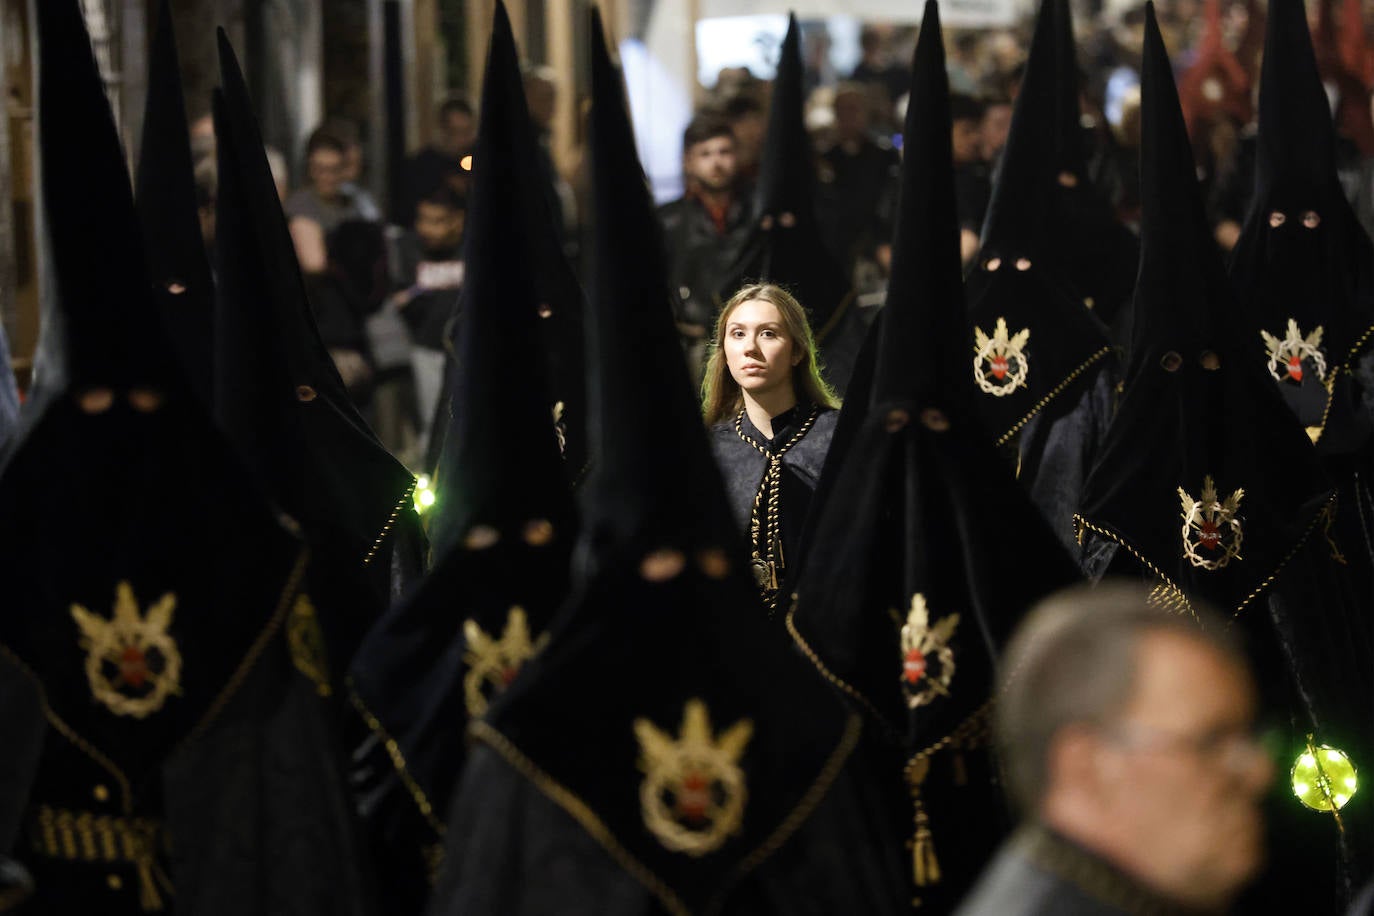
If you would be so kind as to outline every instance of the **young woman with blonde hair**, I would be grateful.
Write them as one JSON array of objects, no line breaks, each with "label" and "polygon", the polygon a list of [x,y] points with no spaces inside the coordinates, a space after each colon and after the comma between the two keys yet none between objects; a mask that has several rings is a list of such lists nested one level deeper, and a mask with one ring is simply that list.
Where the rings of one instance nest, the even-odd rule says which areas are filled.
[{"label": "young woman with blonde hair", "polygon": [[770,610],[775,607],[790,557],[800,543],[802,527],[834,430],[839,402],[821,374],[813,336],[803,308],[785,289],[768,283],[744,286],[724,305],[717,320],[703,385],[703,412],[732,507],[750,542],[754,577]]}]

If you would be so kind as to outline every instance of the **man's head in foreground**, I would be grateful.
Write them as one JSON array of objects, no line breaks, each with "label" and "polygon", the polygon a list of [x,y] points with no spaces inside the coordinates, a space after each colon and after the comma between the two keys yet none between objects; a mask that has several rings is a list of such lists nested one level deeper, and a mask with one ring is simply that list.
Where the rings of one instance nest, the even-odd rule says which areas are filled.
[{"label": "man's head in foreground", "polygon": [[1095,589],[1073,588],[1045,599],[1024,621],[1005,656],[995,729],[1011,793],[1026,816],[1110,864],[1156,894],[1189,908],[1221,908],[1255,875],[1263,861],[1263,824],[1259,801],[1273,778],[1273,765],[1254,737],[1255,689],[1245,658],[1222,620],[1201,609],[1198,616],[1173,614],[1147,604],[1147,591],[1136,585],[1109,583]]}]

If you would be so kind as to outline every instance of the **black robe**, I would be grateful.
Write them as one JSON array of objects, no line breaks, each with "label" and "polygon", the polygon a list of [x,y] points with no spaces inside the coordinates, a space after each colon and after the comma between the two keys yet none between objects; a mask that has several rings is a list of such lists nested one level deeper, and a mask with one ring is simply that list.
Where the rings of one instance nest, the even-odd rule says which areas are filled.
[{"label": "black robe", "polygon": [[[834,432],[839,411],[823,407],[810,431],[782,455],[783,472],[780,493],[780,525],[784,556],[788,559],[801,557],[802,533],[808,512]],[[742,533],[749,537],[752,508],[767,466],[765,455],[738,436],[734,418],[710,428],[712,450],[724,480],[728,502]],[[746,413],[741,422],[742,432],[771,451],[788,442],[810,415],[811,405],[799,405],[771,419],[775,435],[771,440],[754,426]]]},{"label": "black robe", "polygon": [[[488,746],[480,745],[472,752],[451,812],[445,862],[428,912],[429,916],[544,916],[663,916],[669,912],[647,888],[624,870],[588,832]],[[910,914],[910,899],[890,889],[905,887],[904,860],[893,854],[901,845],[879,837],[891,827],[863,813],[874,811],[878,784],[865,769],[865,754],[853,755],[806,823],[756,870],[748,873],[725,899],[720,911],[735,916],[862,914],[873,916]],[[854,877],[840,888],[825,877],[839,870]],[[548,875],[547,882],[529,882],[529,875]]]}]

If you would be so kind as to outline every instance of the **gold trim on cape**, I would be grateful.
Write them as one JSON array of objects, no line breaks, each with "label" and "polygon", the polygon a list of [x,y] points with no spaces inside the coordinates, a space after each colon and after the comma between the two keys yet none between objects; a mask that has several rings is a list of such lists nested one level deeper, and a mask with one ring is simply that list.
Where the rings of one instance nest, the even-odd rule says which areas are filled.
[{"label": "gold trim on cape", "polygon": [[862,721],[858,715],[850,714],[840,740],[810,787],[793,809],[762,844],[742,859],[723,889],[695,914],[668,885],[620,844],[613,832],[586,802],[547,774],[502,733],[483,720],[473,720],[468,727],[470,736],[487,744],[515,770],[573,818],[623,869],[649,890],[672,916],[711,916],[721,911],[728,893],[739,880],[759,866],[791,837],[823,798],[856,746],[862,731]]}]

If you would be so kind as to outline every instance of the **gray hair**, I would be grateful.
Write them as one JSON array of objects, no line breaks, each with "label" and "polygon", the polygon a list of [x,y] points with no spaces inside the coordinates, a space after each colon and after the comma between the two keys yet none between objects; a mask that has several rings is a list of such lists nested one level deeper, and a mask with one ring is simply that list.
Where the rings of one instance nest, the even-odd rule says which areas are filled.
[{"label": "gray hair", "polygon": [[1047,792],[1049,751],[1055,736],[1070,724],[1105,725],[1129,703],[1135,686],[1138,646],[1145,635],[1162,631],[1177,633],[1208,646],[1241,667],[1249,670],[1242,648],[1223,620],[1208,608],[1195,605],[1195,616],[1173,613],[1151,603],[1149,590],[1137,582],[1109,581],[1096,587],[1080,585],[1055,593],[1037,604],[1018,628],[1004,654],[994,722],[995,737],[1009,793],[1023,813],[1034,813]]}]

